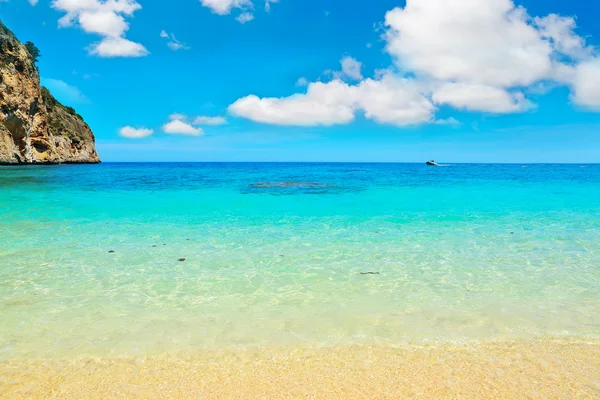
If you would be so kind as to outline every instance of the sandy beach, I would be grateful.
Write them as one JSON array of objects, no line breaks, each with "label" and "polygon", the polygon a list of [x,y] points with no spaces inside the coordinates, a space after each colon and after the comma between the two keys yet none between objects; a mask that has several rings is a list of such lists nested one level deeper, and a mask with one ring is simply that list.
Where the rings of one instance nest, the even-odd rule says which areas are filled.
[{"label": "sandy beach", "polygon": [[347,399],[424,398],[514,399],[525,398],[600,398],[600,340],[558,338],[505,343],[499,342],[453,345],[413,345],[370,347],[363,346],[340,348],[267,348],[251,350],[208,351],[191,354],[172,354],[138,357],[11,361],[0,364],[0,397],[6,399],[27,398],[96,399],[117,398],[220,398],[225,399],[292,398]]}]

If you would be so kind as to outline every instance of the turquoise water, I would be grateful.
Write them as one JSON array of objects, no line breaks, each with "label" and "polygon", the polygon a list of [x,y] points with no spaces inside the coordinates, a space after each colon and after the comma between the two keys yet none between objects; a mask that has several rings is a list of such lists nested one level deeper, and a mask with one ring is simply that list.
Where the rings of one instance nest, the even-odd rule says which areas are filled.
[{"label": "turquoise water", "polygon": [[600,165],[450,165],[437,168],[414,164],[214,164],[116,164],[0,168],[0,359],[90,354],[105,355],[141,354],[202,348],[275,345],[312,346],[344,344],[462,341],[561,335],[600,335]]}]

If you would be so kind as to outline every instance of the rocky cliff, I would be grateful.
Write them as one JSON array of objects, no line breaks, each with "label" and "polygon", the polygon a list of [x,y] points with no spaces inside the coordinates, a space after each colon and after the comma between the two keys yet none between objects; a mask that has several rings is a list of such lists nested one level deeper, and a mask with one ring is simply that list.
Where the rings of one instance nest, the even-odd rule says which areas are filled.
[{"label": "rocky cliff", "polygon": [[64,106],[53,97],[48,90],[40,85],[39,73],[33,57],[25,46],[0,22],[0,164],[49,163],[100,163],[95,147],[95,137],[87,124],[72,108]]}]

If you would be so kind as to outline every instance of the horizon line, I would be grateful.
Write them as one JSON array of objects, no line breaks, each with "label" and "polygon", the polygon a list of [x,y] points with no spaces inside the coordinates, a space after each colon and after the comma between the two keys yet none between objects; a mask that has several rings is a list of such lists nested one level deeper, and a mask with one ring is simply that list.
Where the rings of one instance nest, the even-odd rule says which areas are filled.
[{"label": "horizon line", "polygon": [[[189,164],[198,163],[237,163],[241,164],[246,163],[283,164],[311,163],[314,164],[397,164],[425,164],[425,161],[341,161],[102,161],[101,164],[110,164],[127,163],[131,164],[140,163],[154,163],[158,164],[171,163]],[[490,165],[600,165],[600,161],[594,162],[508,162],[456,162],[448,161],[446,162],[441,162],[441,165],[452,164],[467,164]]]}]

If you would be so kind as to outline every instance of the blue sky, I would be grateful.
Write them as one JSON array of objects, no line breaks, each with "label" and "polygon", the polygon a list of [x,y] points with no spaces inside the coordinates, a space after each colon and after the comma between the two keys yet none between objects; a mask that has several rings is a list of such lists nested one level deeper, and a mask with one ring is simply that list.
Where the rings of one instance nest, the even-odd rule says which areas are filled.
[{"label": "blue sky", "polygon": [[431,158],[447,162],[600,162],[600,25],[600,4],[588,1],[527,0],[514,3],[509,0],[456,1],[428,0],[349,2],[337,0],[281,0],[267,4],[262,0],[174,0],[167,2],[135,0],[38,0],[0,0],[0,16],[22,41],[32,40],[43,52],[39,62],[43,84],[49,87],[58,99],[77,109],[96,133],[98,150],[103,161],[381,161],[420,162]]}]

